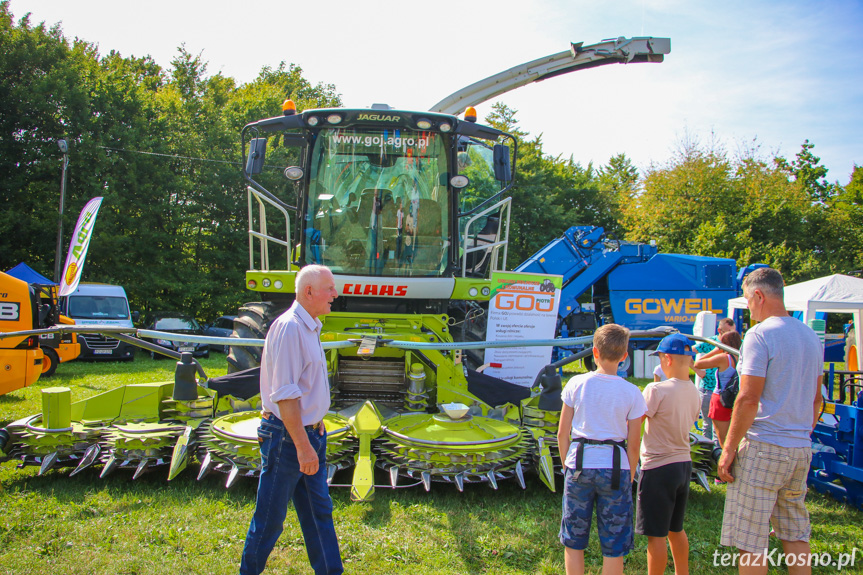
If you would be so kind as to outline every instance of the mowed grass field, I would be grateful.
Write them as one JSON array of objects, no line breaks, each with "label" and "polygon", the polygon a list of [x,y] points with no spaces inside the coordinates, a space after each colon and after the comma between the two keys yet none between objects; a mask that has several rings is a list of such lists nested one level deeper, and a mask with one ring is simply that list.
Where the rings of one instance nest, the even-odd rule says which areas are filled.
[{"label": "mowed grass field", "polygon": [[[224,487],[225,475],[212,474],[196,482],[197,464],[169,483],[164,472],[153,471],[132,482],[130,472],[122,469],[100,480],[98,466],[71,478],[66,470],[54,470],[39,478],[36,468],[17,469],[13,461],[0,465],[0,573],[46,575],[85,574],[236,574],[245,535],[254,507],[256,483],[244,478],[228,491]],[[420,487],[395,490],[379,489],[374,502],[351,503],[347,488],[332,488],[336,525],[347,572],[372,575],[417,574],[456,575],[468,573],[507,574],[563,574],[563,551],[557,539],[561,494],[551,492],[533,475],[527,476],[528,490],[521,490],[515,482],[501,482],[497,492],[484,485],[467,485],[463,494],[453,486],[434,485],[428,494]],[[70,387],[74,401],[124,384],[173,380],[173,362],[140,355],[132,364],[75,362],[61,365],[54,377],[0,397],[0,426],[41,410],[40,389],[56,386]],[[863,513],[811,491],[807,501],[813,524],[813,552],[839,554],[858,548],[856,565],[842,573],[863,573]],[[725,488],[719,484],[709,493],[693,485],[686,520],[692,570],[699,575],[733,572],[729,567],[714,566],[714,554],[718,549]],[[299,524],[292,510],[265,573],[310,574]],[[646,573],[646,538],[636,535],[636,548],[626,561],[626,573]],[[590,573],[600,573],[601,559],[594,527],[586,564]],[[210,377],[226,373],[225,355],[216,353],[202,363]],[[343,472],[335,482],[349,483],[351,472]],[[836,568],[816,568],[815,573],[834,573]]]}]

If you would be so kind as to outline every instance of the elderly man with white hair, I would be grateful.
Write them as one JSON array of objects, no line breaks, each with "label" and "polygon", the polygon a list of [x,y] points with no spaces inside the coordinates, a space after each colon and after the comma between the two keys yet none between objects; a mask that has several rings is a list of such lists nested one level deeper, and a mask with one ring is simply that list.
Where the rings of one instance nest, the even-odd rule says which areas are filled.
[{"label": "elderly man with white hair", "polygon": [[292,500],[301,526],[309,560],[317,575],[343,573],[343,568],[332,516],[332,504],[326,479],[326,433],[323,420],[330,404],[326,357],[320,341],[322,322],[317,318],[330,312],[333,300],[338,297],[333,274],[326,266],[310,265],[301,269],[295,280],[296,302],[273,322],[268,331],[261,360],[261,379],[262,419],[258,432],[262,461],[255,511],[248,531],[239,572],[244,575],[261,573],[271,552],[283,529],[288,503]]}]

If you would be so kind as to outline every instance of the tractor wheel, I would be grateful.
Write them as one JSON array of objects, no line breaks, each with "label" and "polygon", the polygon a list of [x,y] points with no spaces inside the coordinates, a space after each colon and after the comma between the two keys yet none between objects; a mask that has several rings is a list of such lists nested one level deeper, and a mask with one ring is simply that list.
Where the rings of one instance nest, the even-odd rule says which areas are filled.
[{"label": "tractor wheel", "polygon": [[582,359],[585,371],[589,372],[595,370],[596,368],[595,362],[593,356],[589,355]]},{"label": "tractor wheel", "polygon": [[[234,329],[231,337],[239,338],[264,339],[271,323],[284,310],[279,308],[273,302],[250,302],[239,308],[238,314],[233,323]],[[259,366],[262,348],[246,346],[232,346],[227,357],[228,367],[228,374]]]},{"label": "tractor wheel", "polygon": [[42,372],[41,377],[49,377],[54,374],[60,362],[58,355],[54,349],[45,347],[46,348],[42,348],[43,353]]}]

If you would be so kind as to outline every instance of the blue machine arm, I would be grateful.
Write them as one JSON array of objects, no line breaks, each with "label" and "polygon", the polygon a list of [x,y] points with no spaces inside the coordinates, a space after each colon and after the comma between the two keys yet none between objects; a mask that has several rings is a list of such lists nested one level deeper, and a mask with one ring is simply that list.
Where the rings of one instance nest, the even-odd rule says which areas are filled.
[{"label": "blue machine arm", "polygon": [[577,300],[598,281],[619,265],[623,263],[634,263],[647,261],[657,253],[657,247],[646,244],[623,242],[615,242],[609,246],[603,227],[590,226],[573,226],[566,230],[562,237],[555,239],[516,268],[515,272],[555,274],[564,276],[559,309],[559,317],[564,318],[572,313],[578,313],[581,309]]}]

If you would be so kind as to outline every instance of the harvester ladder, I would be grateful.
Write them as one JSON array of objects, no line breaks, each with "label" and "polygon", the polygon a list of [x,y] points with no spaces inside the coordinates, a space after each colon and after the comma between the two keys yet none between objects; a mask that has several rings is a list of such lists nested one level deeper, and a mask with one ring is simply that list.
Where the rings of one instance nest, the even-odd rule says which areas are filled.
[{"label": "harvester ladder", "polygon": [[[290,252],[291,248],[290,225],[290,218],[286,209],[250,186],[246,188],[248,192],[249,236],[249,270],[255,270],[255,244],[256,238],[260,246],[260,271],[269,271],[269,241],[285,247],[285,269],[290,269]],[[285,219],[285,241],[268,234],[266,212],[266,204],[269,204],[281,212]],[[258,231],[255,230],[253,197],[257,201],[258,209]]]},{"label": "harvester ladder", "polygon": [[[491,262],[490,272],[506,270],[511,201],[512,197],[508,197],[502,200],[471,217],[465,225],[462,244],[464,246],[462,257],[462,277],[466,276],[468,254],[479,251],[490,252]],[[501,213],[494,242],[473,247],[467,248],[471,226],[476,220],[495,212]],[[501,247],[503,251],[503,259],[499,259]],[[502,265],[498,264],[502,261]]]}]

